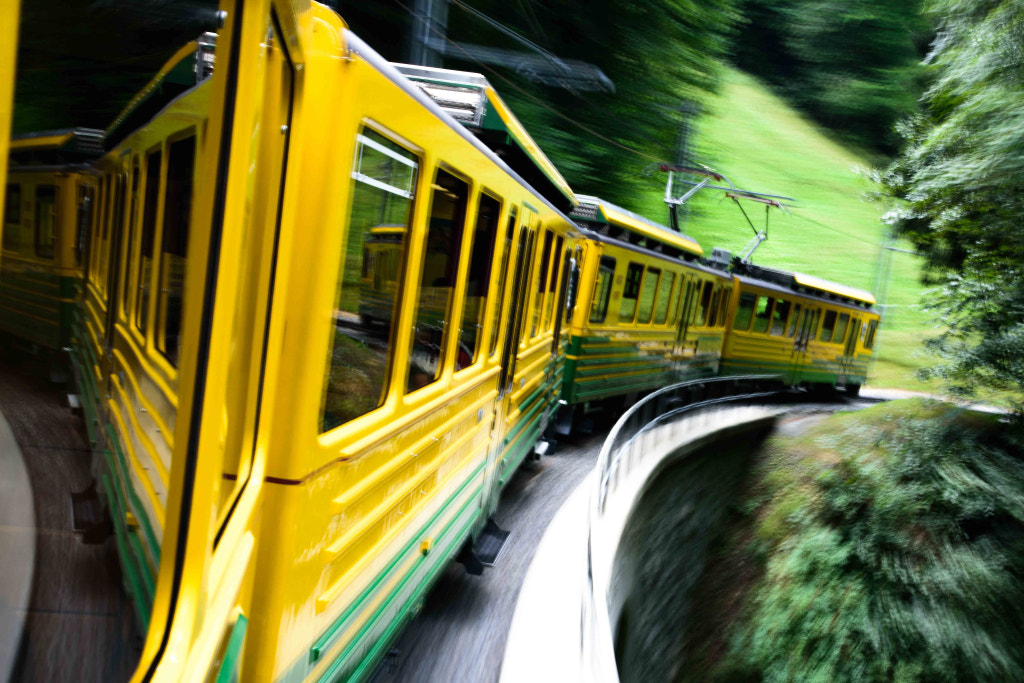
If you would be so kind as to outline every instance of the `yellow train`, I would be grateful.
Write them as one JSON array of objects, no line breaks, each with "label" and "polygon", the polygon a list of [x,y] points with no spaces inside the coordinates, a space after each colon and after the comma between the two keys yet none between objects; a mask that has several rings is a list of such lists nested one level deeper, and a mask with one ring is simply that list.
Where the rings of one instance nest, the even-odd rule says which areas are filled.
[{"label": "yellow train", "polygon": [[[105,132],[109,150],[81,177],[96,199],[81,198],[84,290],[72,319],[72,359],[94,448],[96,478],[111,515],[126,588],[147,638],[135,680],[366,680],[446,564],[482,532],[510,475],[543,437],[561,403],[569,423],[589,403],[634,395],[685,377],[768,369],[784,373],[791,383],[861,384],[877,321],[867,295],[803,276],[714,266],[694,241],[601,200],[576,196],[483,77],[473,74],[388,64],[354,35],[334,12],[313,2],[222,2],[222,29],[182,48]],[[803,355],[779,362],[787,343]]]},{"label": "yellow train", "polygon": [[738,262],[733,269],[735,284],[730,309],[731,322],[722,353],[722,374],[778,373],[789,386],[842,386],[849,395],[856,396],[865,381],[880,316],[869,308],[876,303],[874,296],[868,292],[800,273],[795,273]]},{"label": "yellow train", "polygon": [[566,435],[581,418],[591,403],[628,398],[673,382],[717,373],[727,321],[727,309],[733,284],[731,276],[698,262],[704,251],[695,240],[603,200],[583,195],[571,215],[584,231],[585,240],[580,249],[580,300],[571,321],[558,433]]},{"label": "yellow train", "polygon": [[88,163],[103,152],[103,131],[84,129],[70,129],[18,136],[11,140],[3,219],[3,252],[0,258],[0,330],[49,350],[62,349],[69,344],[71,316],[81,291],[84,255],[87,251],[85,226],[95,205],[96,175]]},{"label": "yellow train", "polygon": [[[573,205],[574,195],[489,87],[484,88],[491,116],[526,154],[507,163],[350,32],[336,14],[318,4],[225,1],[210,78],[208,40],[183,47],[107,131],[112,147],[96,164],[98,190],[83,304],[75,325],[74,365],[96,448],[98,481],[111,512],[126,584],[147,637],[136,680],[190,680],[237,673],[245,680],[365,680],[446,564],[482,530],[509,475],[533,447],[558,404],[570,260],[583,235],[559,207]],[[179,81],[189,72],[199,77],[190,87]],[[542,179],[537,191],[521,175]]]}]

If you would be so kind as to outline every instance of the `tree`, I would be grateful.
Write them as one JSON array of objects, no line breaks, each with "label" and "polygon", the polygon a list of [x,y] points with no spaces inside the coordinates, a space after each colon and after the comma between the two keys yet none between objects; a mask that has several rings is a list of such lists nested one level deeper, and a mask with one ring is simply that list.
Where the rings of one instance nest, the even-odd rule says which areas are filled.
[{"label": "tree", "polygon": [[918,94],[922,37],[928,36],[927,24],[920,18],[920,1],[894,2],[886,0],[747,0],[739,7],[743,17],[733,54],[739,66],[767,80],[793,102],[829,127],[852,138],[859,144],[894,153],[899,142],[892,129],[897,120],[913,111]]},{"label": "tree", "polygon": [[981,386],[1014,393],[1018,410],[1024,406],[1024,273],[1024,92],[1024,3],[1019,0],[928,0],[927,11],[939,20],[939,33],[928,61],[934,71],[934,82],[926,94],[924,112],[900,126],[906,143],[899,157],[880,177],[890,195],[905,200],[886,216],[896,232],[910,238],[927,260],[926,280],[936,285],[927,302],[945,326],[944,332],[928,343],[942,360],[930,373],[948,379],[952,390],[968,395]]}]

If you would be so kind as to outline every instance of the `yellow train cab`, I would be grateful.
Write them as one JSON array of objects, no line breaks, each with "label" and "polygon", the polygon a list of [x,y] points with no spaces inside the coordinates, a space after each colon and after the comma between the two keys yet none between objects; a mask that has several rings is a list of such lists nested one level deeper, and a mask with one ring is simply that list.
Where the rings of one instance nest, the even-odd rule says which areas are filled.
[{"label": "yellow train cab", "polygon": [[572,319],[563,385],[563,405],[558,431],[565,434],[588,403],[616,397],[626,398],[673,382],[716,373],[726,320],[725,310],[733,284],[729,276],[697,262],[704,251],[690,238],[598,198],[579,195],[579,206],[570,214],[583,229],[586,240],[579,251],[580,273],[580,298]]},{"label": "yellow train cab", "polygon": [[57,350],[68,346],[72,311],[81,288],[88,227],[94,207],[96,185],[95,174],[88,164],[103,151],[103,131],[80,128],[20,135],[11,140],[3,218],[3,253],[0,259],[0,330],[50,350]]},{"label": "yellow train cab", "polygon": [[857,395],[865,380],[880,316],[870,308],[876,303],[871,293],[808,275],[741,263],[735,270],[735,290],[729,313],[731,323],[722,355],[723,374],[779,373],[789,385],[824,385],[844,387],[849,394]]},{"label": "yellow train cab", "polygon": [[110,149],[98,163],[100,213],[92,231],[87,290],[76,334],[76,373],[95,428],[97,472],[112,514],[125,579],[147,636],[137,680],[195,680],[217,675],[249,680],[366,680],[448,562],[480,533],[512,471],[531,449],[557,404],[570,260],[581,233],[554,202],[352,33],[334,12],[320,5],[276,1],[222,4],[224,25],[219,34],[181,50],[108,130]]}]

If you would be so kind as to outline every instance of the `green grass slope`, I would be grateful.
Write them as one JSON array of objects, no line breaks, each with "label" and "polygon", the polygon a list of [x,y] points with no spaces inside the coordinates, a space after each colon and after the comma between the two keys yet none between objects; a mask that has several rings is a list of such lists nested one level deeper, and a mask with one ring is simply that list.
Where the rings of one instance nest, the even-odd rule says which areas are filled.
[{"label": "green grass slope", "polygon": [[[883,207],[863,199],[871,184],[856,171],[883,162],[833,140],[822,129],[789,106],[750,75],[731,69],[724,71],[721,92],[707,106],[697,128],[697,156],[740,188],[796,198],[792,216],[771,210],[767,240],[755,253],[753,262],[803,272],[871,291],[876,290],[876,272],[885,226],[878,220]],[[928,362],[921,340],[935,331],[930,318],[916,307],[924,291],[919,282],[919,258],[898,251],[894,256],[888,299],[889,306],[877,348],[878,359],[869,378],[869,385],[915,389],[935,389],[914,377],[914,370]],[[754,235],[736,204],[717,191],[704,190],[691,201],[690,214],[682,227],[709,252],[714,245],[738,254]],[[643,213],[666,222],[666,210],[653,185],[666,181],[664,173],[652,177],[652,194],[644,200]],[[762,229],[766,218],[763,206],[746,201],[742,205],[757,229]]]}]

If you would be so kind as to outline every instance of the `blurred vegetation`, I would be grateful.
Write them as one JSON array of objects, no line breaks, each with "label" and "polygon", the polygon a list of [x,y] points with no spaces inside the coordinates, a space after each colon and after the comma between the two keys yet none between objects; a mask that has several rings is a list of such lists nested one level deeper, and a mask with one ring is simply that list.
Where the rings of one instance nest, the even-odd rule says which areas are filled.
[{"label": "blurred vegetation", "polygon": [[726,609],[738,617],[725,630],[727,643],[715,652],[708,623],[694,624],[690,639],[691,673],[710,667],[712,680],[805,681],[1003,681],[1024,679],[1024,580],[1019,571],[1024,559],[1024,470],[1019,433],[1008,433],[996,416],[969,412],[938,402],[914,400],[885,404],[859,412],[829,416],[800,436],[772,436],[756,469],[752,491],[740,505],[748,531],[738,552],[712,566],[731,574],[720,581],[726,595],[745,585],[739,608]]},{"label": "blurred vegetation", "polygon": [[91,0],[23,0],[21,4],[14,109],[12,127],[14,134],[79,126],[105,129],[134,96],[178,49],[205,31],[215,30],[217,4],[211,0],[181,0],[171,3],[160,0],[137,0],[121,3]]},{"label": "blurred vegetation", "polygon": [[[648,163],[671,160],[686,107],[703,100],[718,87],[721,61],[730,49],[732,27],[738,19],[733,0],[641,0],[625,3],[618,0],[599,0],[581,5],[573,0],[539,3],[478,0],[472,6],[562,58],[582,60],[600,68],[615,85],[615,94],[567,90],[529,82],[512,72],[457,59],[458,50],[453,50],[445,66],[484,72],[576,191],[600,196],[635,210],[641,195],[648,187],[639,173]],[[518,50],[523,48],[452,4],[450,11],[450,35],[452,40],[497,45]]]},{"label": "blurred vegetation", "polygon": [[931,313],[947,325],[943,333],[928,343],[944,361],[928,373],[945,379],[956,393],[971,395],[983,387],[1011,393],[1019,410],[1024,404],[1024,289],[1019,285],[1024,273],[1024,197],[1019,190],[1024,182],[1024,73],[1024,7],[1019,2],[995,1],[930,0],[926,8],[940,24],[939,38],[928,60],[934,73],[922,113],[901,126],[906,146],[893,164],[878,176],[896,202],[886,218],[898,233],[910,239],[927,259],[926,281],[935,286],[927,300]]},{"label": "blurred vegetation", "polygon": [[931,22],[921,12],[921,1],[892,2],[888,0],[743,0],[738,8],[743,17],[735,42],[734,59],[739,67],[766,80],[795,105],[825,125],[860,145],[888,153],[896,152],[899,140],[893,129],[898,120],[913,112],[923,87],[920,61],[933,35]]}]

